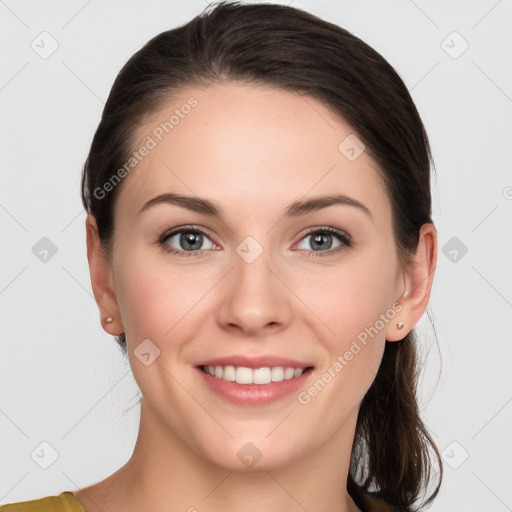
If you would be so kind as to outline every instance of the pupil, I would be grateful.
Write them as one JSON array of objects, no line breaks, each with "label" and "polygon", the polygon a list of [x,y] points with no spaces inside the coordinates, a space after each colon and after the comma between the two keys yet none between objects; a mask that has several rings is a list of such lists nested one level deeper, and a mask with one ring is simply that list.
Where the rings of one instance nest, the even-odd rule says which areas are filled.
[{"label": "pupil", "polygon": [[329,249],[332,244],[333,243],[329,243],[329,239],[326,237],[331,237],[331,235],[327,235],[317,234],[313,239],[313,246],[316,245],[320,248],[323,249]]},{"label": "pupil", "polygon": [[202,235],[200,234],[196,234],[189,232],[190,233],[182,234],[180,242],[184,248],[188,248],[192,250],[200,248],[202,239]]}]

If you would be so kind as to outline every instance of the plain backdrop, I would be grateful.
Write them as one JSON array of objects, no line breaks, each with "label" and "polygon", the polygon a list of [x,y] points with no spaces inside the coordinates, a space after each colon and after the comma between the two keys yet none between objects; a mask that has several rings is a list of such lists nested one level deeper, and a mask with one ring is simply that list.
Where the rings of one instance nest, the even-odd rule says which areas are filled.
[{"label": "plain backdrop", "polygon": [[[0,503],[33,499],[92,484],[116,471],[131,455],[138,429],[139,393],[128,364],[115,343],[100,327],[99,316],[91,291],[85,247],[84,215],[79,196],[80,172],[113,80],[125,61],[152,36],[185,23],[208,6],[204,0],[188,1],[27,1],[0,0],[0,123],[1,127],[0,196],[0,344]],[[289,2],[342,26],[370,44],[392,64],[410,90],[431,140],[437,173],[433,181],[434,220],[439,232],[439,259],[430,307],[435,330],[425,314],[418,328],[424,360],[421,383],[421,412],[445,460],[445,481],[432,511],[497,512],[512,510],[512,387],[511,383],[512,329],[512,2],[508,0],[457,1],[297,0]]]}]

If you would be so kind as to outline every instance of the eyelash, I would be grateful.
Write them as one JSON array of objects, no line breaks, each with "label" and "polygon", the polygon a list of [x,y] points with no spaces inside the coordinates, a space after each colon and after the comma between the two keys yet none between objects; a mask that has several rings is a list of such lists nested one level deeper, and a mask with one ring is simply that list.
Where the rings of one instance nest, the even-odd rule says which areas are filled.
[{"label": "eyelash", "polygon": [[352,247],[352,241],[349,235],[343,231],[333,228],[326,226],[318,228],[314,228],[308,231],[301,237],[300,241],[309,236],[313,234],[328,233],[337,237],[342,244],[336,248],[323,251],[301,250],[307,252],[309,257],[323,257],[330,256],[346,249]]},{"label": "eyelash", "polygon": [[166,232],[159,238],[158,242],[166,252],[180,257],[198,257],[198,251],[182,251],[171,248],[165,242],[174,235],[179,234],[185,232],[200,233],[206,237],[210,238],[207,232],[201,228],[190,225],[191,226],[185,226]]},{"label": "eyelash", "polygon": [[[305,233],[301,238],[300,241],[313,234],[328,233],[336,236],[342,244],[339,247],[325,251],[299,250],[300,252],[305,251],[307,252],[309,257],[323,257],[332,255],[352,246],[352,241],[349,235],[342,231],[337,229],[325,226],[326,227],[314,228]],[[194,251],[183,251],[171,248],[165,243],[171,236],[185,232],[200,233],[208,238],[211,238],[206,231],[198,227],[190,225],[191,226],[185,226],[165,232],[159,239],[158,242],[166,252],[181,257],[201,257],[197,255],[202,250]]]}]

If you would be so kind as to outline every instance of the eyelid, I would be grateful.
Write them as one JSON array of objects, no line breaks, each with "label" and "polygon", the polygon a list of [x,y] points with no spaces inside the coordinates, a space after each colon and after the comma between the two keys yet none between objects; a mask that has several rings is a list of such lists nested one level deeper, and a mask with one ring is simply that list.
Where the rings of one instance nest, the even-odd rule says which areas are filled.
[{"label": "eyelid", "polygon": [[[305,232],[301,234],[294,246],[301,242],[305,238],[310,235],[324,232],[333,235],[339,239],[341,245],[337,248],[324,251],[315,251],[303,249],[297,251],[304,251],[315,256],[326,256],[335,254],[342,250],[352,246],[352,237],[346,231],[328,226],[318,226],[310,228]],[[162,246],[166,245],[166,240],[175,235],[187,231],[198,232],[210,239],[213,244],[217,246],[219,245],[205,228],[194,225],[184,225],[182,226],[177,226],[166,231],[159,237],[158,242]],[[200,256],[202,252],[213,249],[201,249],[194,251],[184,251],[170,247],[167,252],[176,254],[181,253],[188,256]]]},{"label": "eyelid", "polygon": [[304,233],[302,233],[298,241],[294,245],[294,246],[301,242],[306,237],[316,233],[328,233],[338,238],[340,242],[340,246],[336,248],[323,251],[315,251],[303,249],[298,249],[298,251],[306,251],[310,255],[315,256],[327,256],[336,254],[340,251],[345,250],[352,247],[353,243],[352,237],[344,230],[327,226],[320,226],[316,227],[310,228]]},{"label": "eyelid", "polygon": [[304,233],[300,235],[299,241],[303,240],[306,237],[312,234],[325,232],[337,236],[342,241],[346,243],[347,245],[352,243],[352,237],[344,230],[336,228],[329,226],[320,226],[318,227],[310,228]]},{"label": "eyelid", "polygon": [[204,257],[207,250],[217,250],[212,248],[193,251],[185,251],[181,249],[177,249],[166,243],[168,239],[178,234],[185,232],[196,232],[200,233],[205,237],[209,239],[214,246],[218,247],[218,245],[206,229],[193,225],[182,225],[166,230],[157,240],[158,245],[167,253],[180,258],[193,258],[198,259]]},{"label": "eyelid", "polygon": [[[166,231],[159,237],[158,242],[163,244],[169,238],[174,235],[184,231],[197,231],[211,239],[213,238],[211,234],[205,229],[195,225],[185,225],[181,226],[177,226]],[[212,242],[218,245],[213,239]]]},{"label": "eyelid", "polygon": [[304,238],[304,237],[314,233],[321,232],[328,232],[339,236],[343,235],[345,237],[349,240],[353,238],[344,230],[325,225],[326,226],[320,226],[316,227],[308,228],[306,232],[301,235],[300,239]]}]

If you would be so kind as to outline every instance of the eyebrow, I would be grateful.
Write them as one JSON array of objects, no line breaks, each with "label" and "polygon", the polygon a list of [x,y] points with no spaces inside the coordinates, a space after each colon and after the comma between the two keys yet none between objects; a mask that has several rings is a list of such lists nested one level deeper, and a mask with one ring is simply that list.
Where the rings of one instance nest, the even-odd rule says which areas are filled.
[{"label": "eyebrow", "polygon": [[[371,218],[373,218],[371,211],[362,203],[350,197],[343,194],[331,194],[314,197],[303,201],[295,201],[285,209],[285,216],[292,217],[296,217],[334,205],[345,205],[354,207],[359,209]],[[141,208],[140,213],[156,205],[163,204],[176,205],[192,211],[209,215],[220,218],[223,218],[222,208],[216,203],[209,200],[197,197],[187,196],[175,193],[163,193],[147,201]]]}]

